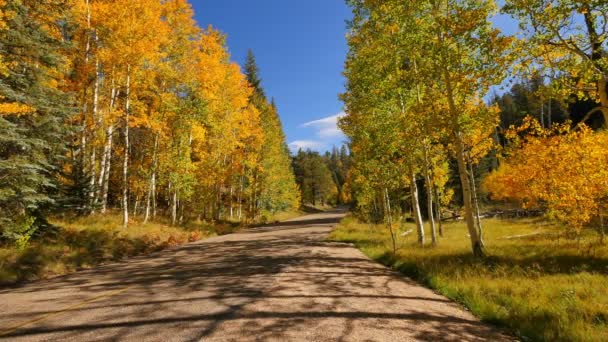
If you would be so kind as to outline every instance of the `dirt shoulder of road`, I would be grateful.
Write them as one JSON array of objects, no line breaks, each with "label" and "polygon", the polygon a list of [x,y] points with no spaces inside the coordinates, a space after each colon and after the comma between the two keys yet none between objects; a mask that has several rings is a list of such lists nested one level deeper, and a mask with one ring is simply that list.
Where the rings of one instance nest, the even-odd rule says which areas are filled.
[{"label": "dirt shoulder of road", "polygon": [[[144,224],[139,218],[132,221],[128,229],[122,229],[122,216],[114,212],[104,215],[95,215],[84,217],[56,218],[51,220],[55,228],[36,238],[22,250],[12,246],[0,246],[0,288],[22,286],[29,282],[44,279],[49,279],[113,262],[128,260],[133,257],[145,255],[221,235],[231,234],[260,224],[243,225],[235,222],[208,223],[204,222],[193,222],[180,226],[172,226],[167,222],[151,222]],[[269,218],[275,223],[304,216],[306,212],[300,210],[279,213]]]}]

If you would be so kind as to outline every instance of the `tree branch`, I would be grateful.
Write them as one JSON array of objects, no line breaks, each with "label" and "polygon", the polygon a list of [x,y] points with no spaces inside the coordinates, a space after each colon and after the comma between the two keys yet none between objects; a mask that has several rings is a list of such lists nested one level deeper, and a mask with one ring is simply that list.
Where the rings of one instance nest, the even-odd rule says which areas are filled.
[{"label": "tree branch", "polygon": [[601,105],[599,106],[594,108],[587,113],[579,123],[577,126],[578,127],[582,124],[589,120],[592,115],[596,113],[604,110],[608,110],[608,107],[602,106]]}]

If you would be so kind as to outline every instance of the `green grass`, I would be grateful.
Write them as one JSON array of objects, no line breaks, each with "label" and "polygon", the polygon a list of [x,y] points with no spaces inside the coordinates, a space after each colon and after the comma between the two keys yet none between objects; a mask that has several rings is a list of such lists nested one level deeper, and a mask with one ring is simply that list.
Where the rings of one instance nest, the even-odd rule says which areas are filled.
[{"label": "green grass", "polygon": [[[438,247],[418,247],[415,233],[403,237],[399,234],[399,249],[395,256],[391,252],[390,237],[385,227],[360,223],[352,217],[347,217],[330,236],[332,240],[353,243],[371,258],[396,269],[430,287],[465,306],[481,319],[507,328],[523,340],[544,341],[608,341],[608,246],[599,244],[597,234],[590,232],[585,234],[580,241],[563,238],[563,230],[537,219],[507,220],[490,219],[483,221],[488,258],[484,260],[473,259],[470,252],[470,243],[464,223],[456,222],[444,225],[445,237],[441,238]],[[507,236],[540,233],[532,236],[506,239]],[[413,224],[407,224],[399,230],[406,231],[413,228]]]}]

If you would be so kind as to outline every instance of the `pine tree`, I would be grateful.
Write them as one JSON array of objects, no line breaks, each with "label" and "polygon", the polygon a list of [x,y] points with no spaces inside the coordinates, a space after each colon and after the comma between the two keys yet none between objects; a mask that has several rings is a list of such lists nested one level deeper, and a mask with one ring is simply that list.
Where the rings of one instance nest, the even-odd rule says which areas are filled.
[{"label": "pine tree", "polygon": [[260,181],[259,208],[272,213],[299,207],[299,200],[297,188],[291,165],[291,159],[276,105],[273,100],[269,103],[263,90],[258,67],[253,52],[249,50],[244,69],[248,82],[255,88],[251,100],[252,104],[259,110],[265,140],[261,153],[261,167]]},{"label": "pine tree", "polygon": [[0,223],[3,238],[23,242],[43,221],[42,211],[55,203],[60,193],[57,181],[60,163],[66,154],[70,131],[66,119],[70,113],[71,98],[54,85],[62,77],[63,61],[57,51],[62,51],[64,46],[56,36],[52,35],[48,28],[61,29],[56,23],[61,16],[64,6],[62,1],[28,2],[9,0],[6,4],[4,10],[13,14],[6,21],[7,29],[0,32],[0,53],[4,62],[9,66],[0,81],[0,102],[17,104],[28,110],[15,113],[3,111],[0,115]]},{"label": "pine tree", "polygon": [[247,54],[246,61],[244,67],[244,71],[247,77],[249,84],[254,87],[255,91],[255,95],[256,95],[265,100],[266,100],[266,96],[262,87],[262,81],[259,75],[260,72],[253,52],[250,48]]}]

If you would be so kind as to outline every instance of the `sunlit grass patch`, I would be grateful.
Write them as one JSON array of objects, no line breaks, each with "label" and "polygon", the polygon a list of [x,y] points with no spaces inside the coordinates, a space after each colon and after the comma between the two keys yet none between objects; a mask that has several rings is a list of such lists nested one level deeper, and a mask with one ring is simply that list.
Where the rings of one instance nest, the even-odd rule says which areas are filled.
[{"label": "sunlit grass patch", "polygon": [[82,268],[86,268],[106,262],[119,260],[125,257],[138,255],[194,241],[217,234],[217,231],[229,230],[222,225],[210,225],[203,222],[194,222],[185,226],[173,227],[163,222],[152,222],[144,224],[138,219],[131,221],[127,229],[122,228],[122,217],[117,214],[108,214],[82,217],[55,218],[50,221],[57,229],[45,232],[43,236],[33,240],[26,248],[19,250],[11,246],[0,246],[0,283],[6,284],[64,274]]},{"label": "sunlit grass patch", "polygon": [[400,235],[413,227],[403,226],[398,234],[400,247],[396,255],[392,255],[389,232],[383,227],[361,223],[350,217],[345,219],[331,235],[332,240],[352,242],[370,257],[396,269],[464,305],[483,320],[505,326],[524,340],[549,341],[608,341],[608,246],[598,244],[596,234],[592,232],[584,234],[580,240],[572,240],[564,237],[562,228],[554,226],[538,219],[505,220],[491,219],[483,221],[488,259],[478,261],[472,257],[470,251],[471,247],[464,222],[453,222],[444,225],[444,236],[436,248],[428,247],[422,248],[416,245],[416,234]]}]

